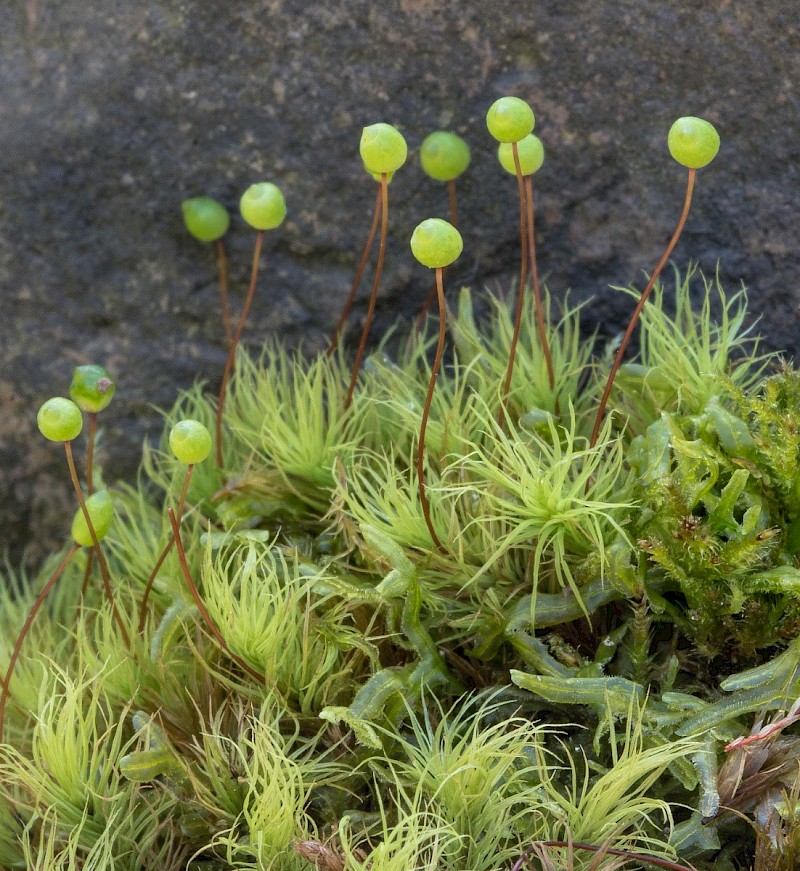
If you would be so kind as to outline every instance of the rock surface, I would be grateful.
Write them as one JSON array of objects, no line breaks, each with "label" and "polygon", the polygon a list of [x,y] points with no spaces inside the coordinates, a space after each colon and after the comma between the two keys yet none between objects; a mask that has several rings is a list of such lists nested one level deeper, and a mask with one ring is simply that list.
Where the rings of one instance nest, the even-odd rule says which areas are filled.
[{"label": "rock surface", "polygon": [[[42,399],[65,392],[75,363],[102,362],[116,376],[119,391],[108,416],[101,455],[109,479],[133,476],[143,438],[160,430],[154,406],[166,406],[197,377],[216,384],[224,359],[212,247],[193,242],[183,229],[178,203],[187,196],[209,193],[235,212],[239,194],[253,181],[267,179],[282,185],[290,210],[286,224],[267,239],[264,276],[246,337],[252,344],[271,331],[315,349],[325,344],[350,281],[368,223],[375,188],[361,168],[357,148],[362,125],[384,119],[402,128],[413,156],[392,186],[392,229],[379,309],[381,322],[414,312],[430,280],[411,260],[406,239],[420,218],[447,212],[445,189],[425,180],[414,151],[432,128],[452,128],[470,141],[474,162],[459,191],[466,251],[451,280],[507,288],[517,268],[515,182],[498,168],[484,121],[487,106],[504,93],[522,96],[533,105],[548,158],[537,178],[539,264],[557,295],[571,286],[576,300],[595,295],[590,312],[604,335],[617,330],[628,312],[627,301],[606,286],[638,281],[659,255],[680,211],[685,174],[666,152],[666,132],[676,115],[699,114],[716,123],[724,141],[718,159],[699,175],[695,204],[675,261],[697,260],[733,290],[744,281],[770,348],[799,350],[800,250],[796,212],[800,177],[800,37],[795,0],[754,5],[730,0],[621,0],[615,3],[561,0],[437,3],[427,0],[334,3],[293,0],[228,0],[224,4],[163,0],[62,3],[52,0],[2,0],[0,80],[0,393],[4,411],[0,431],[0,541],[18,559],[26,541],[31,562],[65,533],[72,511],[62,455],[37,434],[34,415]],[[236,216],[229,239],[235,301],[241,300],[253,238]]]}]

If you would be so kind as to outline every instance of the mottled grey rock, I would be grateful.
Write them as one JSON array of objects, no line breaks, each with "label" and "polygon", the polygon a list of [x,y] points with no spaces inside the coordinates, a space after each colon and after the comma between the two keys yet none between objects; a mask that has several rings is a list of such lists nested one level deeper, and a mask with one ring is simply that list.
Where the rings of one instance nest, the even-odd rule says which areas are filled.
[{"label": "mottled grey rock", "polygon": [[[656,0],[511,2],[405,0],[307,3],[299,0],[228,0],[224,3],[2,0],[0,80],[0,394],[2,398],[0,540],[15,549],[35,538],[31,559],[66,531],[71,510],[61,452],[38,437],[33,418],[41,400],[66,391],[74,364],[100,361],[117,377],[118,394],[107,417],[103,451],[108,478],[133,475],[143,438],[160,429],[153,405],[166,406],[197,377],[216,384],[224,358],[212,248],[193,242],[183,229],[178,203],[185,197],[207,192],[235,210],[240,192],[253,181],[269,178],[283,186],[290,212],[286,224],[267,239],[263,277],[246,338],[254,344],[271,331],[315,349],[325,344],[347,290],[367,227],[375,188],[360,166],[357,149],[361,126],[382,119],[397,124],[407,136],[413,158],[392,185],[392,231],[377,326],[416,309],[431,280],[411,259],[406,241],[418,219],[446,211],[445,190],[424,179],[413,151],[432,128],[452,128],[470,141],[474,163],[459,190],[466,251],[451,280],[508,287],[517,267],[515,182],[498,168],[483,119],[490,102],[507,92],[529,99],[548,158],[537,180],[539,263],[556,294],[573,287],[576,299],[596,296],[590,310],[605,335],[620,328],[629,303],[606,287],[638,281],[659,255],[680,211],[685,173],[666,153],[666,130],[678,114],[702,114],[717,125],[724,141],[718,160],[699,174],[695,205],[675,260],[695,259],[733,290],[744,280],[769,347],[798,353],[798,221],[800,38],[795,0],[759,4],[714,0]],[[241,301],[253,238],[235,217],[229,240],[234,298]]]}]

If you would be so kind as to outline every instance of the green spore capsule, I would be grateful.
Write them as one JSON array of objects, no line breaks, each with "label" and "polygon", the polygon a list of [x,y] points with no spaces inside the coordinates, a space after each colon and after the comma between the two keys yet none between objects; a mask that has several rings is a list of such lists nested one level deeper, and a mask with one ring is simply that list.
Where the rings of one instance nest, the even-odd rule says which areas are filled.
[{"label": "green spore capsule", "polygon": [[[86,498],[85,502],[88,513],[98,541],[102,540],[109,530],[113,517],[114,508],[112,499],[108,491],[103,489]],[[71,532],[73,539],[80,545],[84,547],[93,547],[93,540],[82,509],[78,508],[73,518]]]},{"label": "green spore capsule", "polygon": [[[525,176],[532,175],[540,169],[544,160],[544,149],[540,139],[533,134],[529,134],[517,143],[521,174]],[[498,147],[498,158],[502,167],[510,174],[516,176],[516,169],[513,154],[513,147],[511,143],[501,143]]]},{"label": "green spore capsule", "polygon": [[188,465],[192,465],[202,462],[209,455],[212,445],[212,440],[209,430],[200,422],[190,419],[185,419],[175,424],[170,431],[169,440],[169,446],[175,456],[179,461]]},{"label": "green spore capsule", "polygon": [[227,210],[218,201],[206,196],[201,196],[184,200],[181,205],[186,228],[193,237],[202,242],[211,242],[220,239],[228,231],[230,220]]},{"label": "green spore capsule", "polygon": [[57,442],[68,442],[76,438],[82,430],[83,420],[81,412],[77,405],[71,400],[60,397],[55,397],[46,401],[40,408],[37,415],[37,424],[43,436],[49,440]]},{"label": "green spore capsule", "polygon": [[463,241],[461,235],[453,225],[443,219],[435,218],[429,218],[420,223],[414,230],[410,242],[412,252],[417,260],[422,264],[430,268],[443,268],[454,262],[463,250]]},{"label": "green spore capsule", "polygon": [[79,366],[75,368],[69,391],[72,399],[82,411],[89,413],[98,413],[108,406],[115,394],[115,384],[109,373],[103,366],[93,364]]},{"label": "green spore capsule", "polygon": [[446,182],[454,180],[466,170],[470,162],[470,151],[466,142],[456,134],[446,131],[437,131],[428,135],[422,143],[420,151],[420,160],[424,172],[435,180]]},{"label": "green spore capsule", "polygon": [[275,184],[268,182],[260,182],[250,186],[241,197],[240,204],[240,210],[243,218],[249,225],[258,230],[267,230],[277,228],[283,221],[286,214],[286,205],[282,192]]},{"label": "green spore capsule", "polygon": [[376,123],[363,128],[360,144],[360,154],[368,172],[379,174],[391,173],[397,170],[405,163],[407,156],[407,144],[401,133],[393,126],[386,123]]},{"label": "green spore capsule", "polygon": [[504,143],[517,142],[525,138],[534,129],[535,119],[534,114],[528,103],[517,97],[507,96],[499,99],[492,104],[486,116],[486,121],[489,132],[497,140]]},{"label": "green spore capsule", "polygon": [[686,116],[676,120],[670,129],[668,136],[668,147],[671,155],[679,163],[691,169],[698,169],[704,167],[712,161],[718,152],[720,145],[720,137],[713,125],[709,122],[695,116]]}]

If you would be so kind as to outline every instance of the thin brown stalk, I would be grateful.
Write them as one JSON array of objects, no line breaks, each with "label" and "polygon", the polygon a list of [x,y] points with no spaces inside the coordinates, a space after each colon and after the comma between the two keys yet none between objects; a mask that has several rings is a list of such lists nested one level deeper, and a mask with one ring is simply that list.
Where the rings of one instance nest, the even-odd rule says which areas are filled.
[{"label": "thin brown stalk", "polygon": [[376,267],[368,310],[359,345],[345,401],[345,410],[350,407],[361,363],[365,350],[369,333],[374,316],[377,299],[378,288],[384,262],[388,228],[388,175],[382,172],[380,185],[381,197],[381,223],[379,249]]},{"label": "thin brown stalk", "polygon": [[516,350],[521,324],[523,310],[525,286],[527,278],[527,258],[528,246],[526,213],[527,215],[525,187],[519,157],[518,145],[515,141],[512,145],[512,150],[517,178],[520,207],[520,228],[521,250],[520,275],[514,325],[505,380],[501,396],[501,404],[497,422],[502,426],[505,418],[505,402],[509,393],[513,372]]},{"label": "thin brown stalk", "polygon": [[250,281],[245,300],[234,335],[231,340],[219,391],[215,424],[217,466],[221,469],[223,465],[222,423],[227,384],[234,365],[236,352],[254,297],[259,267],[261,250],[265,234],[265,230],[258,230],[256,238],[253,256]]},{"label": "thin brown stalk", "polygon": [[[140,609],[138,627],[137,631],[141,634],[144,628],[146,617],[146,611],[149,598],[155,578],[157,574],[175,542],[174,536],[170,535],[167,543],[157,561],[147,581],[142,599],[140,605]],[[190,482],[194,466],[191,464],[187,466],[187,470],[177,509],[176,515],[179,526],[180,525]]]},{"label": "thin brown stalk", "polygon": [[357,269],[350,291],[335,329],[334,334],[327,352],[329,358],[333,355],[338,345],[340,337],[353,306],[357,291],[360,285],[365,267],[377,232],[380,215],[382,192],[379,184],[377,191],[371,226]]},{"label": "thin brown stalk", "polygon": [[215,245],[217,263],[219,279],[219,287],[224,330],[226,345],[230,346],[232,336],[232,332],[229,301],[229,284],[228,261],[226,249],[224,243],[221,238],[216,240]]},{"label": "thin brown stalk", "polygon": [[[96,438],[97,422],[97,412],[89,414],[89,429],[88,434],[86,478],[87,492],[88,496],[92,496],[94,491],[93,478],[94,452]],[[94,552],[90,549],[87,559],[81,587],[81,603],[87,594],[94,561]]]},{"label": "thin brown stalk", "polygon": [[553,365],[544,318],[544,310],[539,282],[537,262],[535,247],[534,209],[532,175],[527,175],[525,179],[525,185],[527,212],[527,217],[526,221],[530,267],[534,297],[534,303],[538,334],[547,368],[550,389],[553,390],[555,385]]},{"label": "thin brown stalk", "polygon": [[602,846],[570,841],[538,841],[522,855],[512,867],[511,871],[519,871],[525,863],[531,858],[537,847],[569,848],[593,851],[599,853],[626,858],[672,871],[694,871],[694,869],[684,865],[660,858],[612,848],[602,845]]},{"label": "thin brown stalk", "polygon": [[111,586],[108,568],[95,530],[88,511],[78,478],[70,441],[64,441],[65,449],[70,476],[81,510],[92,540],[93,548],[97,558],[100,569],[106,596],[111,606],[114,617],[118,625],[126,646],[130,649],[130,639],[121,616],[116,606]]},{"label": "thin brown stalk", "polygon": [[683,208],[680,219],[671,239],[650,278],[634,310],[612,365],[598,409],[590,440],[590,447],[595,446],[615,378],[620,367],[624,353],[629,343],[642,310],[660,274],[672,253],[683,230],[687,219],[691,203],[696,173],[695,168],[689,168],[686,192]]},{"label": "thin brown stalk", "polygon": [[425,487],[424,470],[425,438],[433,394],[442,358],[445,340],[445,318],[446,314],[442,274],[442,268],[436,268],[435,277],[439,309],[439,332],[436,352],[422,415],[417,451],[417,470],[419,493],[420,500],[424,518],[433,542],[439,551],[443,553],[447,552],[437,535],[430,516],[430,509]]},{"label": "thin brown stalk", "polygon": [[29,632],[36,615],[43,604],[47,596],[54,586],[79,548],[78,543],[73,543],[70,549],[61,561],[37,597],[27,617],[13,649],[0,694],[0,745],[4,740],[4,712],[10,692],[10,682],[25,638]]},{"label": "thin brown stalk", "polygon": [[240,657],[233,653],[216,626],[202,600],[190,573],[184,549],[176,516],[172,508],[168,508],[168,513],[173,532],[173,536],[178,551],[181,568],[188,587],[199,612],[209,631],[223,650],[232,659],[245,671],[252,677],[261,683],[265,683],[266,678],[250,666]]}]

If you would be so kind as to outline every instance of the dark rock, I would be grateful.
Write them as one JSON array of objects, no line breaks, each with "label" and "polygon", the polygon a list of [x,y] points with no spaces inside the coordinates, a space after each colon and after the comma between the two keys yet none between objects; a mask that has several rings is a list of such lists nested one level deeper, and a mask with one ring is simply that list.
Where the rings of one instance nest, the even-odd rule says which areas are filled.
[{"label": "dark rock", "polygon": [[[38,436],[33,418],[41,400],[66,391],[75,363],[102,362],[119,381],[102,453],[109,479],[133,475],[143,438],[160,429],[151,405],[166,406],[197,377],[216,384],[224,358],[212,248],[195,243],[184,231],[178,203],[189,195],[210,194],[235,211],[239,194],[254,180],[272,179],[283,187],[289,207],[287,224],[267,238],[263,277],[246,338],[254,343],[270,331],[315,349],[324,346],[338,314],[367,229],[374,188],[357,158],[360,128],[379,119],[401,127],[414,151],[428,131],[443,126],[463,134],[473,149],[473,166],[459,188],[466,253],[450,280],[507,287],[517,268],[515,185],[497,166],[483,117],[493,99],[510,92],[532,102],[548,159],[536,183],[540,264],[556,294],[573,287],[576,299],[596,295],[593,311],[604,335],[618,330],[630,303],[606,286],[638,281],[659,255],[679,214],[685,174],[666,152],[666,132],[676,115],[701,114],[716,124],[724,140],[719,158],[699,175],[694,209],[675,261],[697,260],[733,290],[745,282],[768,345],[797,354],[800,263],[797,224],[800,37],[794,0],[760,4],[658,0],[437,3],[426,0],[308,4],[299,0],[229,0],[225,3],[95,1],[90,4],[4,0],[0,71],[0,248],[2,397],[0,538],[15,551],[32,539],[31,560],[66,532],[72,511],[61,453]],[[418,219],[446,211],[445,190],[426,181],[414,156],[392,187],[392,232],[376,332],[398,314],[412,315],[431,279],[411,261],[407,240]],[[252,236],[235,217],[229,240],[235,301],[246,283]]]}]

